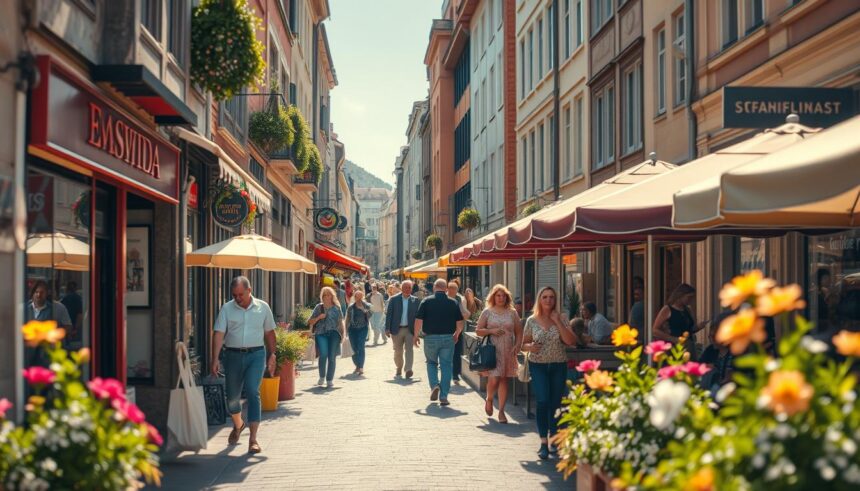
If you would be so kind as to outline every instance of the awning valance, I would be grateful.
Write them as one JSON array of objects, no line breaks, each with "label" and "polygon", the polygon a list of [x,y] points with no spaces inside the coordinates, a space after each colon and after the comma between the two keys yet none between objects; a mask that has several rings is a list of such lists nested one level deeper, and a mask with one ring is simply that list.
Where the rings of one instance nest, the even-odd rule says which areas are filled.
[{"label": "awning valance", "polygon": [[177,127],[175,131],[178,137],[212,154],[218,159],[219,165],[219,178],[235,184],[245,182],[252,199],[263,213],[268,213],[271,209],[271,194],[267,191],[249,174],[231,159],[229,155],[218,145],[214,142],[196,133]]},{"label": "awning valance", "polygon": [[359,260],[334,249],[318,244],[313,244],[315,258],[319,263],[336,269],[352,271],[364,274],[368,272],[370,267]]}]

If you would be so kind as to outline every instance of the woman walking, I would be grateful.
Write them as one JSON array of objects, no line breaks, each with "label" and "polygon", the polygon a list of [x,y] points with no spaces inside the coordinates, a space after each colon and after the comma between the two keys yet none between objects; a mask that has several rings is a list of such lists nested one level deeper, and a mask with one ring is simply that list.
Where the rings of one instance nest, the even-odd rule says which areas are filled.
[{"label": "woman walking", "polygon": [[687,334],[687,350],[695,359],[695,339],[691,336],[705,327],[709,323],[705,321],[697,324],[695,317],[690,306],[695,297],[695,288],[688,284],[682,283],[672,292],[664,305],[658,313],[654,321],[654,329],[653,334],[655,339],[667,341],[673,343],[677,343],[682,335]]},{"label": "woman walking", "polygon": [[319,351],[319,378],[317,385],[321,386],[325,383],[328,388],[332,388],[336,365],[336,360],[340,350],[341,341],[344,335],[344,324],[341,307],[334,289],[330,287],[322,287],[320,295],[320,303],[316,305],[311,315],[309,322],[315,336],[316,345]]},{"label": "woman walking", "polygon": [[[487,396],[485,403],[485,411],[489,417],[493,415],[493,398],[497,391],[499,403],[498,422],[504,424],[508,423],[505,412],[508,390],[508,378],[516,376],[517,366],[517,354],[520,348],[523,334],[519,318],[514,308],[511,293],[504,285],[498,284],[493,287],[486,301],[486,308],[481,314],[477,324],[476,334],[483,337],[490,336],[496,351],[496,368],[481,374],[488,377]],[[471,290],[467,288],[467,303],[468,295]]]},{"label": "woman walking", "polygon": [[[482,304],[481,300],[477,298],[474,292],[471,288],[466,288],[465,293],[465,300],[466,306],[471,316],[475,315],[477,312],[481,311],[484,307]],[[491,293],[487,298],[491,298],[493,294]],[[489,309],[489,301],[487,306]],[[499,286],[504,286],[502,285],[496,285]]]},{"label": "woman walking", "polygon": [[353,374],[363,375],[363,368],[365,360],[366,341],[370,322],[372,306],[364,300],[365,295],[363,289],[355,289],[353,302],[347,310],[346,325],[348,329],[348,338],[353,352],[352,359],[355,365],[355,369]]},{"label": "woman walking", "polygon": [[385,330],[383,322],[383,318],[385,310],[385,303],[386,303],[382,294],[379,290],[379,284],[374,284],[368,299],[371,306],[371,327],[374,333],[374,345],[378,345],[381,337],[383,344],[387,344],[387,339],[385,335]]},{"label": "woman walking", "polygon": [[536,400],[536,422],[541,444],[538,454],[542,460],[549,458],[549,454],[558,452],[555,446],[549,449],[548,440],[557,433],[557,424],[556,411],[560,407],[566,383],[567,361],[565,345],[573,345],[576,341],[576,336],[572,330],[562,319],[557,307],[557,293],[552,287],[544,287],[539,292],[533,315],[528,318],[523,329],[523,350],[528,352],[531,381]]}]

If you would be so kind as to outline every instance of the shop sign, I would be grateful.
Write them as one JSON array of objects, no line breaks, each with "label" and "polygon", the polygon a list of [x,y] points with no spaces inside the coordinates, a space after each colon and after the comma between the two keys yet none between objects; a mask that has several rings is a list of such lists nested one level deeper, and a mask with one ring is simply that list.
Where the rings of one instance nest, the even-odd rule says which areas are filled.
[{"label": "shop sign", "polygon": [[40,57],[38,61],[42,81],[34,92],[31,122],[31,145],[39,149],[119,180],[147,193],[174,203],[178,201],[178,178],[179,150],[153,130],[146,127],[104,97],[99,90],[84,82],[71,72],[53,62],[50,57]]},{"label": "shop sign", "polygon": [[315,212],[314,225],[317,230],[325,232],[329,232],[336,229],[339,223],[339,216],[336,210],[332,208],[321,208]]},{"label": "shop sign", "polygon": [[27,217],[28,231],[32,233],[48,233],[53,232],[53,225],[54,221],[53,214],[54,207],[53,200],[54,196],[53,187],[53,179],[51,176],[39,175],[33,175],[28,177],[27,188]]},{"label": "shop sign", "polygon": [[849,89],[806,87],[797,88],[787,87],[733,87],[723,87],[723,108],[724,128],[771,128],[783,125],[788,114],[795,114],[799,116],[801,124],[811,127],[828,127],[847,119],[856,114],[853,91]]},{"label": "shop sign", "polygon": [[189,189],[189,193],[188,206],[194,209],[198,209],[198,198],[199,200],[198,187],[197,182],[193,182]]},{"label": "shop sign", "polygon": [[215,221],[223,226],[232,228],[240,225],[245,221],[250,211],[248,201],[238,193],[232,193],[215,202],[212,207],[212,215]]},{"label": "shop sign", "polygon": [[337,229],[342,231],[346,228],[348,224],[346,216],[340,215],[338,219],[337,228]]}]

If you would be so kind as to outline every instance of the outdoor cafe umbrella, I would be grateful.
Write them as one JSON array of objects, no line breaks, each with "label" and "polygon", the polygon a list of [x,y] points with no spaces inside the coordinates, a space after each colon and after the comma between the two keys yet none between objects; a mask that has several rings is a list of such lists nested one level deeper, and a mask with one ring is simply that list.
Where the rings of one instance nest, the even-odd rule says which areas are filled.
[{"label": "outdoor cafe umbrella", "polygon": [[27,240],[26,252],[27,256],[27,266],[37,268],[48,268],[72,271],[89,271],[90,249],[88,244],[67,234],[56,232],[31,235]]},{"label": "outdoor cafe umbrella", "polygon": [[317,264],[275,243],[271,239],[255,234],[247,234],[233,237],[186,254],[186,266],[196,266],[231,269],[261,269],[266,271],[283,272],[301,272],[311,274],[317,274]]}]

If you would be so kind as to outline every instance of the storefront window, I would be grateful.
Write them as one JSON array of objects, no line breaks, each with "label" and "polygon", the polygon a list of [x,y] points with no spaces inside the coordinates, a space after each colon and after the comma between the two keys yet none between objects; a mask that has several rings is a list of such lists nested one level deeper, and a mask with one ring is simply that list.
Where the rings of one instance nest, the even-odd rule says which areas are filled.
[{"label": "storefront window", "polygon": [[579,317],[579,309],[583,302],[583,274],[586,272],[584,267],[587,263],[587,253],[580,253],[562,257],[565,268],[565,273],[563,295],[563,312],[567,314],[569,318]]},{"label": "storefront window", "polygon": [[[26,257],[26,290],[27,297],[24,307],[24,320],[55,320],[67,333],[63,343],[65,348],[73,350],[91,346],[90,313],[90,267],[91,243],[90,236],[92,192],[90,183],[84,179],[76,179],[39,170],[30,170],[27,175],[28,235]],[[88,376],[90,367],[84,367],[84,375]],[[36,359],[29,359],[27,364],[35,363]]]},{"label": "storefront window", "polygon": [[860,330],[860,231],[854,230],[847,232],[826,236],[810,238],[809,265],[809,280],[811,292],[808,296],[811,319],[816,320],[817,328],[820,332],[834,332],[844,329],[855,331]]},{"label": "storefront window", "polygon": [[616,322],[617,286],[617,282],[616,278],[617,272],[617,266],[614,251],[607,247],[602,252],[604,261],[603,266],[603,271],[604,275],[603,280],[605,294],[604,299],[603,313],[606,318],[612,322]]},{"label": "storefront window", "polygon": [[754,270],[758,270],[766,272],[766,239],[760,238],[754,238],[742,237],[738,239],[739,241],[739,261],[738,259],[739,269],[738,274],[745,274]]}]

